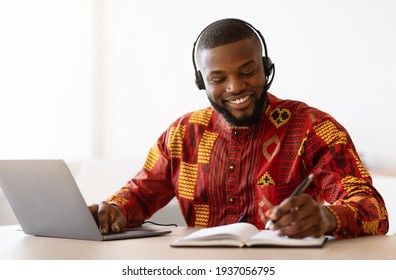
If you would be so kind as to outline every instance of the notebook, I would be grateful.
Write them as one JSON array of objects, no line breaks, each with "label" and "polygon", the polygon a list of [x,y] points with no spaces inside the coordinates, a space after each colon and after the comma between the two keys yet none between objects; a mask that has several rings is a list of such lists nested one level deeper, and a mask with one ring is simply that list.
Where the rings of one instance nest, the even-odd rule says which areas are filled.
[{"label": "notebook", "polygon": [[62,160],[0,160],[0,187],[3,191],[22,229],[26,234],[33,235],[51,237],[91,240],[113,240],[157,236],[171,233],[171,230],[162,228],[146,228],[144,227],[132,228],[120,233],[111,233],[102,235],[66,163]]},{"label": "notebook", "polygon": [[201,229],[179,239],[174,240],[171,244],[172,247],[208,247],[212,246],[217,247],[296,247],[322,247],[328,238],[325,236],[318,237],[292,238],[285,236],[279,236],[276,231],[268,230],[259,230],[255,225],[243,222],[236,223]]}]

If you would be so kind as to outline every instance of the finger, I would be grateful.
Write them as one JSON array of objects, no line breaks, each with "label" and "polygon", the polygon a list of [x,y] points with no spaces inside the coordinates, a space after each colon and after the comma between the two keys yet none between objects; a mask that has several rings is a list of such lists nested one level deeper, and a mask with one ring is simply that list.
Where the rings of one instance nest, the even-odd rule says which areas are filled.
[{"label": "finger", "polygon": [[[293,208],[295,208],[294,203],[294,198],[288,198],[283,201],[279,205],[272,208],[270,212],[268,212],[268,218],[272,220],[274,222],[281,220],[286,215],[290,213]],[[283,224],[286,225],[287,223]]]},{"label": "finger", "polygon": [[93,204],[89,206],[88,207],[90,211],[93,216],[96,216],[98,211],[98,206],[97,204]]},{"label": "finger", "polygon": [[292,208],[291,207],[289,212],[284,214],[274,222],[274,230],[281,229],[283,233],[288,235],[292,234],[296,234],[307,229],[313,223],[317,221],[316,217],[318,210],[314,205],[308,203],[299,207],[296,206]]},{"label": "finger", "polygon": [[111,228],[113,232],[120,232],[124,230],[126,225],[126,220],[124,216],[122,214],[118,207],[114,205],[110,205],[111,209],[111,219],[110,224],[111,222]]},{"label": "finger", "polygon": [[[313,207],[308,206],[302,209],[304,210],[298,210],[294,211],[295,213],[294,217],[288,225],[284,226],[279,229],[281,235],[286,235],[293,238],[301,238],[305,237],[310,236],[318,237],[324,234],[324,227],[323,221],[320,216],[320,209]],[[292,215],[288,215],[289,218]]]},{"label": "finger", "polygon": [[110,212],[109,214],[110,208],[111,206],[106,202],[102,202],[99,204],[98,211],[98,215],[99,227],[102,233],[103,234],[104,234],[108,233],[109,219]]},{"label": "finger", "polygon": [[[267,211],[268,217],[273,222],[273,226],[269,229],[275,230],[279,230],[281,235],[291,235],[297,234],[302,231],[306,229],[306,226],[302,227],[300,223],[301,229],[298,228],[300,221],[301,221],[309,217],[313,213],[317,213],[316,209],[317,203],[313,200],[311,196],[304,194],[292,197],[286,199],[279,205],[275,207],[270,211]],[[296,229],[296,225],[290,228],[287,227],[298,224]]]},{"label": "finger", "polygon": [[273,230],[274,226],[273,222],[271,218],[272,209],[268,209],[265,213],[265,219],[266,217],[264,229],[266,229]]},{"label": "finger", "polygon": [[312,236],[312,233],[310,228],[306,229],[303,229],[302,227],[295,225],[293,225],[286,228],[282,228],[280,231],[280,235],[284,235],[289,237],[292,238],[304,238],[310,236]]},{"label": "finger", "polygon": [[265,213],[265,217],[267,218],[267,222],[270,221],[271,221],[271,222],[276,220],[276,217],[274,213],[273,215],[274,209],[275,208],[276,208],[275,206],[274,208],[268,209]]},{"label": "finger", "polygon": [[302,201],[301,203],[301,197],[299,196],[294,196],[296,197],[291,197],[287,198],[280,203],[277,207],[276,209],[277,215],[282,214],[288,213],[293,209],[297,207],[301,207],[303,203]]},{"label": "finger", "polygon": [[291,211],[287,213],[282,215],[274,224],[275,224],[276,229],[283,228],[291,225],[297,221],[297,216],[296,211]]},{"label": "finger", "polygon": [[312,230],[311,230],[313,223],[312,224],[312,219],[308,218],[304,219],[294,218],[290,223],[285,226],[279,228],[279,231],[281,235],[286,235],[293,238],[300,238],[312,235]]},{"label": "finger", "polygon": [[97,204],[93,204],[89,206],[88,207],[89,211],[90,209],[91,214],[94,218],[95,221],[99,228],[98,214],[98,210],[99,206]]},{"label": "finger", "polygon": [[319,223],[314,220],[310,219],[306,219],[302,221],[285,228],[281,228],[281,233],[288,236],[292,238],[304,238],[309,236],[314,237],[319,237],[323,235],[324,233],[322,225],[322,223]]}]

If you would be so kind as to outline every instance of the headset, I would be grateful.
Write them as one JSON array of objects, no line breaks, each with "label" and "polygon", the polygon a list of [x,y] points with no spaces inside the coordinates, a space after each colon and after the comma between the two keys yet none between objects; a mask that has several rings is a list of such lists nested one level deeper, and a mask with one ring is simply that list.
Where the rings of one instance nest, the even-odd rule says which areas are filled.
[{"label": "headset", "polygon": [[[263,47],[264,51],[264,55],[262,58],[265,74],[266,82],[265,91],[267,91],[270,87],[274,78],[275,72],[275,66],[268,55],[266,43],[264,38],[260,31],[258,30],[249,23],[240,19],[236,19],[252,29],[259,37]],[[195,58],[196,46],[201,36],[205,31],[209,27],[206,27],[198,36],[196,40],[193,45],[192,54],[192,60],[195,72],[195,83],[199,90],[204,90],[205,86],[201,71],[197,69]],[[269,82],[267,82],[271,74],[272,76]]]}]

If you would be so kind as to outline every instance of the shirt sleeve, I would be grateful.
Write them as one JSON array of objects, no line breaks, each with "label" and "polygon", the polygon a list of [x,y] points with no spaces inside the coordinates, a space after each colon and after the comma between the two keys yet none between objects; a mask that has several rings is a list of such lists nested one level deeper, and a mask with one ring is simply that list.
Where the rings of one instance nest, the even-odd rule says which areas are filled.
[{"label": "shirt sleeve", "polygon": [[151,217],[155,212],[166,205],[174,196],[174,191],[169,169],[170,165],[170,161],[164,151],[166,134],[165,132],[151,148],[142,169],[117,192],[107,199],[108,202],[117,206],[127,220],[127,227],[139,226],[147,219]]},{"label": "shirt sleeve", "polygon": [[360,159],[353,143],[345,128],[335,121],[330,115],[323,120],[314,124],[308,133],[305,144],[305,153],[303,160],[308,170],[312,171],[315,176],[315,184],[320,190],[320,198],[329,204],[326,206],[335,216],[338,222],[338,226],[332,235],[338,239],[342,239],[351,238],[364,235],[386,234],[389,226],[388,221],[388,216],[384,201],[380,194],[372,185],[372,178]]}]

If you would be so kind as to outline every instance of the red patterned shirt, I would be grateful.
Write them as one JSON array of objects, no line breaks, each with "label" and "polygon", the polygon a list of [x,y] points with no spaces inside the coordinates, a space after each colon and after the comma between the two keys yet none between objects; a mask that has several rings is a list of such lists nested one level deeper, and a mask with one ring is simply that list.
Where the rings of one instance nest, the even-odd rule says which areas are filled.
[{"label": "red patterned shirt", "polygon": [[176,195],[183,215],[189,227],[210,227],[237,222],[246,213],[248,221],[262,230],[267,220],[264,214],[268,208],[277,205],[290,195],[299,183],[310,173],[314,173],[314,181],[307,191],[318,201],[325,203],[338,220],[338,227],[333,234],[338,239],[374,234],[385,234],[388,229],[388,216],[383,199],[373,186],[371,177],[359,158],[358,154],[346,130],[330,115],[297,101],[279,99],[268,93],[268,106],[259,123],[250,127],[234,127],[229,125],[220,114],[211,107],[184,115],[172,124],[151,148],[143,169],[119,191],[107,200],[119,207],[126,218],[129,226],[139,225],[167,203]]}]

